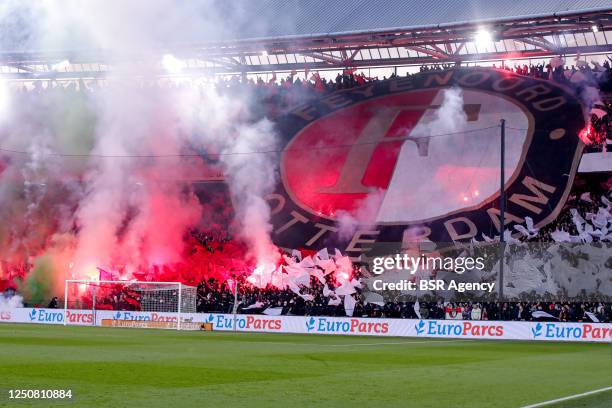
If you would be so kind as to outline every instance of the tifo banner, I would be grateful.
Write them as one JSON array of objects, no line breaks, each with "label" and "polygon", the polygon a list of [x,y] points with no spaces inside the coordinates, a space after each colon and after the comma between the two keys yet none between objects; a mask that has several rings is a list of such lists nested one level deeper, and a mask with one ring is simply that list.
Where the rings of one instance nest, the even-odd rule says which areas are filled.
[{"label": "tifo banner", "polygon": [[[290,248],[318,248],[338,243],[338,248],[354,256],[366,251],[373,242],[402,242],[407,228],[419,226],[421,238],[437,242],[466,241],[485,233],[489,236],[499,234],[500,138],[500,119],[506,122],[506,217],[512,223],[521,223],[529,216],[537,228],[553,221],[566,200],[577,169],[583,147],[577,135],[585,124],[581,104],[573,92],[553,82],[518,76],[503,70],[468,68],[458,68],[377,82],[357,88],[340,91],[301,106],[279,120],[278,127],[284,147],[281,157],[282,186],[269,200],[273,210],[274,238],[278,245]],[[360,226],[343,246],[339,240],[338,218],[348,213],[355,215]]]},{"label": "tifo banner", "polygon": [[[287,316],[241,315],[205,313],[182,314],[182,321],[189,323],[211,323],[214,330],[225,331],[312,334],[377,336],[427,338],[478,339],[521,340],[589,342],[612,342],[612,323],[588,323],[476,321],[392,319],[360,318],[347,318],[316,316]],[[177,313],[114,311],[95,311],[96,325],[103,325],[121,327],[131,326],[128,322],[152,322],[141,327],[148,327],[176,322]],[[64,311],[56,309],[30,308],[19,308],[0,312],[0,322],[52,324],[64,324]],[[82,310],[70,310],[66,313],[68,324],[83,325],[93,325],[94,312]],[[108,323],[115,320],[116,324]]]}]

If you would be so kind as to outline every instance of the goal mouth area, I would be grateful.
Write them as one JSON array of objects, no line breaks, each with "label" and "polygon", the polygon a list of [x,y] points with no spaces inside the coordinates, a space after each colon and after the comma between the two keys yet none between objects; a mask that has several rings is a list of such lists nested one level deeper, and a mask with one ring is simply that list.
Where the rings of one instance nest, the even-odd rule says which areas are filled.
[{"label": "goal mouth area", "polygon": [[[91,325],[121,327],[197,329],[188,315],[196,312],[197,288],[178,282],[146,281],[126,280],[122,281],[110,280],[65,280],[64,315],[70,317],[73,310],[87,311],[92,317],[87,319]],[[72,319],[64,318],[64,324],[73,324]],[[151,323],[131,323],[130,320],[148,321]],[[112,320],[119,323],[112,323],[104,320]]]}]

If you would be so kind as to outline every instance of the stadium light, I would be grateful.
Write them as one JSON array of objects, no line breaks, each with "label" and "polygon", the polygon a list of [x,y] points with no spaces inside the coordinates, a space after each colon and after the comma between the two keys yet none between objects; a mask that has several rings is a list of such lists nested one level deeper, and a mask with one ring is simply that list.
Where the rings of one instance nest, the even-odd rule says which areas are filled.
[{"label": "stadium light", "polygon": [[595,33],[602,31],[603,31],[604,28],[602,24],[600,23],[598,24],[594,24],[591,26],[591,30]]},{"label": "stadium light", "polygon": [[481,29],[475,34],[474,39],[475,44],[476,43],[477,47],[481,47],[484,48],[489,45],[493,42],[493,38],[491,33],[487,30],[483,29]]},{"label": "stadium light", "polygon": [[162,65],[167,72],[175,74],[180,73],[184,66],[184,62],[177,58],[171,54],[165,54],[162,58]]},{"label": "stadium light", "polygon": [[52,70],[57,72],[62,71],[66,71],[67,69],[70,65],[70,61],[66,59],[51,65],[51,68]]}]

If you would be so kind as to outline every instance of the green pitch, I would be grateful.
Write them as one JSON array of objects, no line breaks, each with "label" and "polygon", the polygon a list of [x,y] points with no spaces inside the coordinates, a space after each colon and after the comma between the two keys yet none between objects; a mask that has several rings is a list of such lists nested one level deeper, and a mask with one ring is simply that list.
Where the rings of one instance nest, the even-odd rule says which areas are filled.
[{"label": "green pitch", "polygon": [[[312,407],[403,407],[517,407],[612,386],[612,357],[610,344],[588,344],[447,340],[396,338],[194,332],[83,327],[0,324],[0,406],[29,407],[180,407],[281,407],[285,408]],[[69,401],[16,401],[8,399],[8,389],[71,389],[73,398]],[[557,407],[612,407],[612,391],[562,403]]]}]

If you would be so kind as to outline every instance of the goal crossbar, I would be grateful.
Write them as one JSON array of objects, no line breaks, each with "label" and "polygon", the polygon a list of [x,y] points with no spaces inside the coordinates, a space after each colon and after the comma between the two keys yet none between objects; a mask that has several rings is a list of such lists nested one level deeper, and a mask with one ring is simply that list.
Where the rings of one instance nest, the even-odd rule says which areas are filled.
[{"label": "goal crossbar", "polygon": [[181,285],[186,286],[179,282],[173,282],[151,281],[147,281],[125,280],[114,281],[108,280],[74,280],[73,279],[64,281],[67,283],[100,283],[123,284],[160,284],[177,285]]}]

